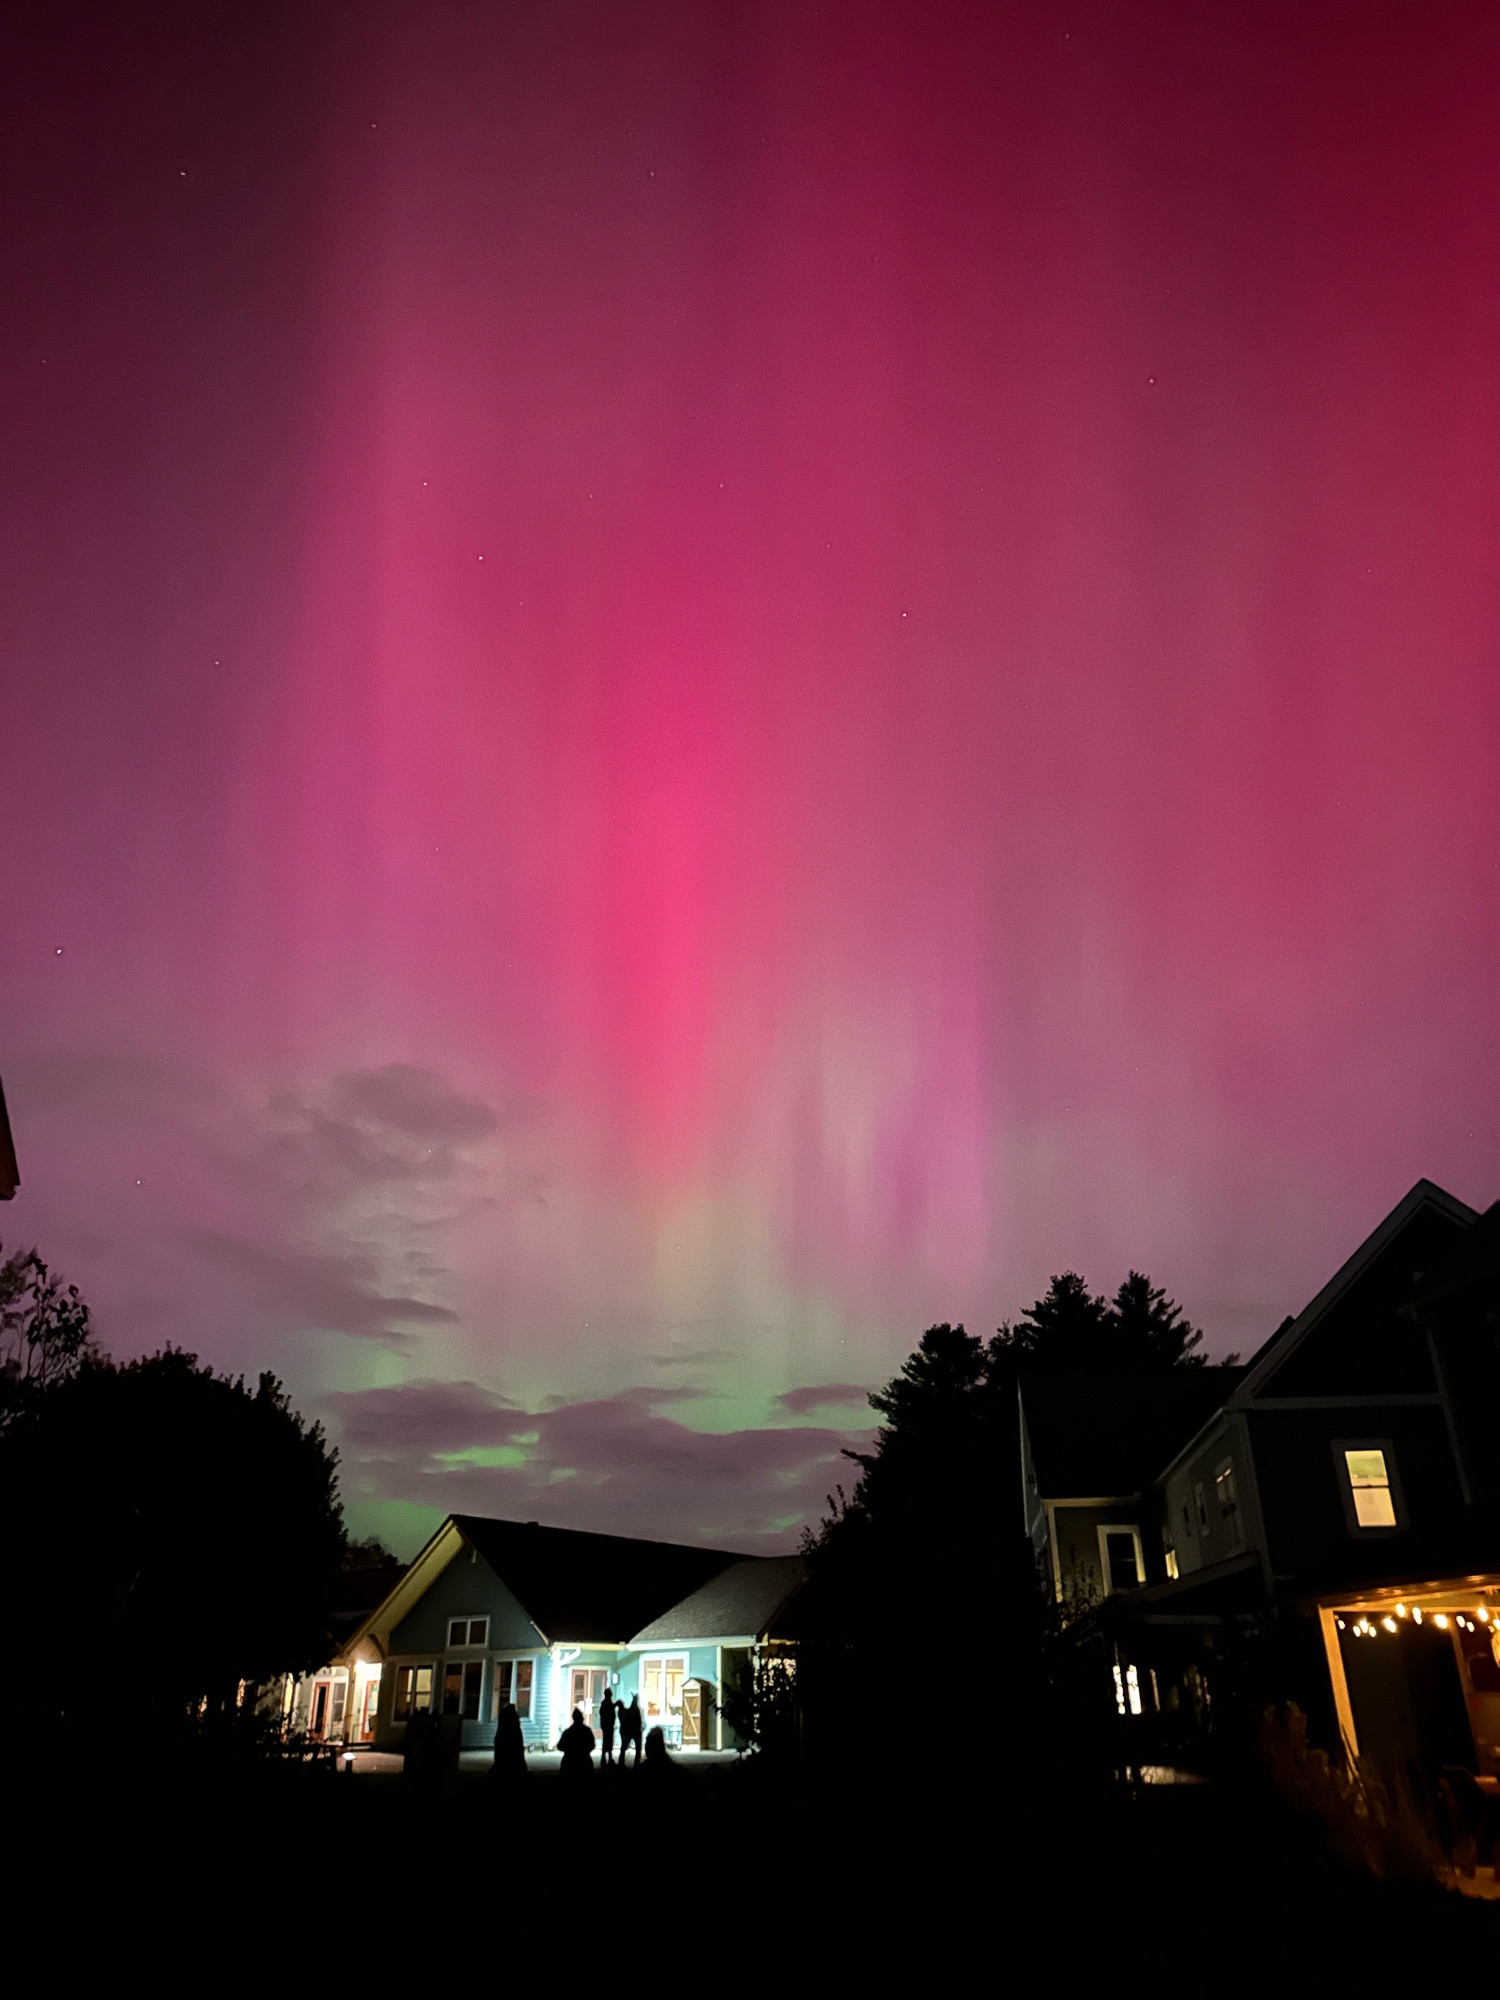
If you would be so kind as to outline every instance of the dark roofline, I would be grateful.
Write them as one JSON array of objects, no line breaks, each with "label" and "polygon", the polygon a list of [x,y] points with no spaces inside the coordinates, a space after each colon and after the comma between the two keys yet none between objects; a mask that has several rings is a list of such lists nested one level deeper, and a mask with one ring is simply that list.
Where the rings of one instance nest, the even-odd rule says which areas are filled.
[{"label": "dark roofline", "polygon": [[1300,1313],[1282,1324],[1250,1359],[1243,1379],[1230,1402],[1237,1408],[1250,1404],[1267,1375],[1288,1358],[1329,1311],[1422,1208],[1431,1207],[1470,1228],[1479,1220],[1479,1213],[1429,1179],[1420,1179],[1357,1247]]}]

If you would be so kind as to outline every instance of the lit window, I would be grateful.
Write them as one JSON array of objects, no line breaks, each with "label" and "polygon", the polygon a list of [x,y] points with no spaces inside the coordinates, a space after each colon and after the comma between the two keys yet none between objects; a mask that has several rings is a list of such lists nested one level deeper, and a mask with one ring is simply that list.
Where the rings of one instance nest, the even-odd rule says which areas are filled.
[{"label": "lit window", "polygon": [[1367,1448],[1344,1451],[1344,1459],[1353,1500],[1356,1521],[1361,1528],[1388,1528],[1397,1526],[1397,1518],[1385,1454],[1382,1450]]},{"label": "lit window", "polygon": [[431,1710],[433,1700],[434,1668],[429,1664],[416,1666],[402,1666],[397,1669],[393,1714],[395,1721],[405,1721],[415,1712]]},{"label": "lit window", "polygon": [[1195,1483],[1195,1491],[1198,1525],[1200,1532],[1207,1533],[1209,1525],[1209,1513],[1204,1484],[1200,1481]]},{"label": "lit window", "polygon": [[460,1618],[449,1621],[447,1646],[452,1649],[470,1646],[484,1646],[487,1642],[487,1618]]},{"label": "lit window", "polygon": [[529,1719],[531,1712],[534,1666],[532,1659],[514,1661],[504,1660],[496,1664],[496,1710],[508,1702],[513,1702],[521,1719]]},{"label": "lit window", "polygon": [[1175,1548],[1168,1546],[1165,1551],[1165,1562],[1166,1574],[1170,1580],[1178,1580],[1180,1573],[1178,1556]]},{"label": "lit window", "polygon": [[1138,1669],[1133,1665],[1128,1665],[1123,1670],[1117,1662],[1112,1669],[1118,1714],[1122,1716],[1129,1715],[1140,1716],[1143,1712],[1143,1704],[1139,1681]]}]

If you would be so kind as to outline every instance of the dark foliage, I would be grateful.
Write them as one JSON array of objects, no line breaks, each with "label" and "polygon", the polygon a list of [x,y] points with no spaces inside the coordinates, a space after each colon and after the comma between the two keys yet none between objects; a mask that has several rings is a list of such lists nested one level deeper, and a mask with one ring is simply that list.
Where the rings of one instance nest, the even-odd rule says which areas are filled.
[{"label": "dark foliage", "polygon": [[0,1434],[13,1423],[45,1393],[72,1376],[96,1350],[90,1332],[89,1311],[74,1285],[64,1286],[35,1251],[15,1252],[0,1265]]},{"label": "dark foliage", "polygon": [[[190,1353],[172,1349],[121,1367],[91,1356],[36,1397],[7,1431],[0,1454],[0,1501],[13,1633],[3,1671],[12,1708],[56,1729],[98,1728],[102,1710],[133,1730],[234,1715],[241,1686],[315,1664],[326,1655],[331,1581],[345,1551],[334,1453],[319,1425],[306,1425],[274,1376],[264,1374],[254,1388],[201,1366]],[[100,1661],[104,1678],[81,1670],[84,1658]]]},{"label": "dark foliage", "polygon": [[897,1626],[949,1642],[962,1634],[961,1657],[983,1662],[983,1682],[968,1691],[991,1755],[1023,1754],[1022,1734],[1007,1718],[1036,1713],[1053,1611],[1042,1595],[1021,1519],[1017,1376],[1021,1366],[1129,1365],[1149,1369],[1199,1365],[1200,1334],[1144,1275],[1132,1271],[1111,1301],[1092,1294],[1078,1273],[1061,1273],[1015,1326],[1004,1325],[986,1342],[949,1323],[930,1327],[897,1376],[869,1400],[884,1422],[873,1451],[848,1454],[860,1468],[853,1494],[831,1496],[829,1516],[805,1546],[812,1582],[802,1693],[810,1753],[825,1759],[888,1728],[890,1638]]}]

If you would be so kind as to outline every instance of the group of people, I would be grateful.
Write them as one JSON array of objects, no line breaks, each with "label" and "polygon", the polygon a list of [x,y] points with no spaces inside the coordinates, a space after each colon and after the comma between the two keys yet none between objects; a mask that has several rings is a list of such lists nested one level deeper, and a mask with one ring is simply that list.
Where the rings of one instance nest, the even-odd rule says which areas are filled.
[{"label": "group of people", "polygon": [[[617,1732],[620,1746],[619,1768],[625,1768],[628,1753],[634,1749],[634,1766],[642,1762],[644,1720],[637,1696],[632,1695],[629,1704],[616,1700],[611,1690],[606,1688],[600,1704],[600,1767],[614,1767]],[[596,1740],[580,1709],[574,1708],[570,1725],[562,1733],[556,1746],[562,1753],[562,1774],[580,1775],[593,1769],[592,1758]],[[660,1739],[661,1754],[665,1754],[665,1745],[660,1728],[654,1728],[646,1748],[647,1761],[651,1763],[654,1741]]]},{"label": "group of people", "polygon": [[[596,1740],[600,1743],[600,1767],[625,1768],[628,1752],[635,1750],[632,1768],[643,1766],[650,1775],[672,1767],[662,1729],[654,1726],[643,1741],[644,1718],[636,1695],[626,1705],[606,1689],[599,1708],[600,1731],[598,1740],[578,1707],[573,1710],[570,1725],[563,1730],[556,1747],[562,1752],[562,1774],[571,1777],[591,1773]],[[521,1719],[514,1703],[505,1703],[497,1712],[492,1776],[501,1782],[526,1775],[525,1744]],[[615,1754],[617,1737],[619,1745],[618,1767]]]}]

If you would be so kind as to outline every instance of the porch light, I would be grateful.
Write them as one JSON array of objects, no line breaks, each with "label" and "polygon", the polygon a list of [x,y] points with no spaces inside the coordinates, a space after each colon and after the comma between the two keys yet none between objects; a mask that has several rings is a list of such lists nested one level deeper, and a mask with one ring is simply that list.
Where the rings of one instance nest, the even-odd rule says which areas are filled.
[{"label": "porch light", "polygon": [[1476,1607],[1476,1616],[1481,1623],[1489,1623],[1489,1618],[1488,1609],[1483,1603]]},{"label": "porch light", "polygon": [[1415,1623],[1419,1625],[1423,1623],[1423,1614],[1420,1606],[1414,1606],[1412,1615]]},{"label": "porch light", "polygon": [[1345,1629],[1345,1620],[1341,1617],[1336,1619],[1337,1628],[1341,1631]]},{"label": "porch light", "polygon": [[1396,1614],[1399,1618],[1405,1619],[1408,1614],[1406,1604],[1398,1602],[1395,1608]]},{"label": "porch light", "polygon": [[1394,1634],[1398,1629],[1396,1621],[1392,1616],[1386,1615],[1381,1622],[1385,1630]]},{"label": "porch light", "polygon": [[1447,1615],[1441,1612],[1436,1612],[1433,1621],[1439,1630],[1447,1630],[1449,1622]]}]

